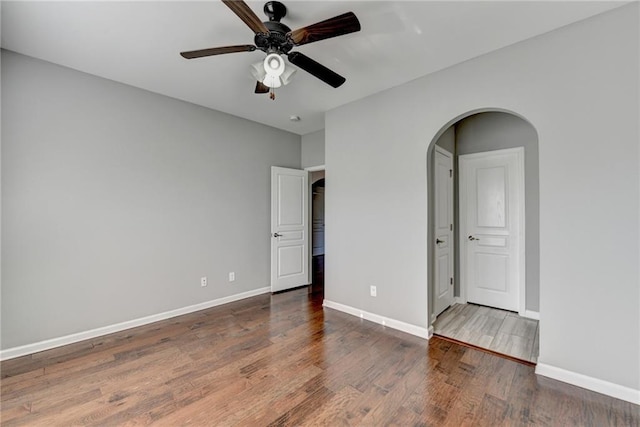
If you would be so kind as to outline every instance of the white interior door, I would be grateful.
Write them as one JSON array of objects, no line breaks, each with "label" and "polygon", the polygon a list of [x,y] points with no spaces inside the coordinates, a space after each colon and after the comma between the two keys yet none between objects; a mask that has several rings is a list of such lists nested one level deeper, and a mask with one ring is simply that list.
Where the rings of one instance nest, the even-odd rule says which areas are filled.
[{"label": "white interior door", "polygon": [[453,268],[454,264],[453,229],[453,155],[440,147],[436,145],[435,150],[434,168],[435,174],[434,178],[435,194],[435,222],[434,226],[435,246],[435,275],[434,280],[435,284],[434,315],[438,315],[453,303]]},{"label": "white interior door", "polygon": [[524,148],[517,148],[459,156],[460,195],[460,219],[461,277],[462,285],[466,290],[466,301],[524,313]]},{"label": "white interior door", "polygon": [[309,254],[308,172],[301,170],[272,167],[271,172],[271,291],[275,292],[309,284],[308,254]]}]

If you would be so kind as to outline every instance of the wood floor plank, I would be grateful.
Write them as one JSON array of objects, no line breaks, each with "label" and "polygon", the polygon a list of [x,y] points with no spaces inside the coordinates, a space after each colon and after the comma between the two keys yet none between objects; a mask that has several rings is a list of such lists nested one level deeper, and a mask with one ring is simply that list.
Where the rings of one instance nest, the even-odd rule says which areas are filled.
[{"label": "wood floor plank", "polygon": [[536,330],[534,341],[532,347],[531,355],[529,359],[533,362],[537,362],[539,355],[539,324]]},{"label": "wood floor plank", "polygon": [[403,404],[424,379],[428,369],[427,364],[422,361],[416,361],[413,367],[404,375],[391,385],[389,389],[381,387],[387,391],[384,401],[377,404],[362,420],[362,425],[388,425],[392,420],[392,416]]},{"label": "wood floor plank", "polygon": [[403,406],[401,406],[396,412],[389,417],[390,421],[386,426],[391,427],[399,427],[412,426],[416,427],[421,426],[425,426],[428,425],[421,421],[420,417],[414,412],[410,410]]},{"label": "wood floor plank", "polygon": [[506,401],[487,394],[485,394],[474,420],[473,425],[503,425],[506,423],[508,411],[508,405]]},{"label": "wood floor plank", "polygon": [[427,425],[443,425],[455,401],[456,402],[461,391],[460,388],[447,383],[447,375],[434,370],[427,375],[423,384],[419,385],[402,406],[415,412]]},{"label": "wood floor plank", "polygon": [[487,348],[498,353],[506,354],[522,360],[528,360],[531,356],[533,352],[533,346],[535,339],[534,337],[524,337],[517,335],[498,333],[491,342]]},{"label": "wood floor plank", "polygon": [[[640,422],[639,406],[535,375],[532,367],[434,337],[428,341],[322,307],[322,294],[305,288],[274,295],[263,295],[133,329],[0,363],[0,424],[4,426],[102,425],[106,426],[153,425],[163,426],[194,425],[278,426],[282,425],[371,426],[377,425],[418,426],[574,425],[587,426],[639,426]],[[486,330],[494,330],[499,316],[480,307],[459,307],[456,312]],[[518,324],[504,316],[502,332],[516,338],[529,332],[532,324]],[[447,328],[462,330],[462,324],[449,318]]]},{"label": "wood floor plank", "polygon": [[346,408],[352,406],[354,402],[362,396],[361,392],[350,386],[345,386],[333,395],[333,397],[320,406],[314,413],[312,419],[309,419],[307,424],[315,426],[346,426],[350,425],[350,421],[349,417],[344,415],[347,413]]},{"label": "wood floor plank", "polygon": [[299,387],[291,390],[282,397],[273,402],[272,405],[261,407],[248,416],[241,420],[237,425],[249,427],[259,425],[267,425],[277,422],[283,423],[293,418],[301,417],[307,411],[304,411],[309,402],[315,402],[317,406],[334,394],[323,386],[322,375],[320,374],[310,379]]},{"label": "wood floor plank", "polygon": [[[308,419],[312,418],[318,406],[330,400],[335,394],[335,393],[324,387],[321,387],[308,396],[301,402],[291,409],[283,414],[275,420],[268,424],[270,427],[283,426],[295,426],[304,425]],[[258,422],[249,424],[249,426],[264,425]]]}]

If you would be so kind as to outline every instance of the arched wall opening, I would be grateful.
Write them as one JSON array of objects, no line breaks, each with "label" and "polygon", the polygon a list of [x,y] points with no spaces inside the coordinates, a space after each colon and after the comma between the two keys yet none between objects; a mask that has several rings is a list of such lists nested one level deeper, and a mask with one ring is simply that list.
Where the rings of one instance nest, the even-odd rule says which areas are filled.
[{"label": "arched wall opening", "polygon": [[458,159],[460,155],[520,147],[524,149],[525,246],[525,304],[527,317],[539,318],[540,269],[539,262],[539,183],[538,138],[537,130],[527,119],[514,112],[496,108],[487,108],[467,112],[454,118],[441,127],[428,146],[427,155],[428,201],[428,256],[429,264],[428,287],[428,324],[432,325],[436,318],[434,307],[435,291],[435,237],[434,228],[435,220],[434,157],[435,147],[439,146],[452,153],[454,160],[454,222],[453,226],[454,258],[453,291],[454,301],[460,301],[462,283],[460,281],[460,221],[458,183]]}]

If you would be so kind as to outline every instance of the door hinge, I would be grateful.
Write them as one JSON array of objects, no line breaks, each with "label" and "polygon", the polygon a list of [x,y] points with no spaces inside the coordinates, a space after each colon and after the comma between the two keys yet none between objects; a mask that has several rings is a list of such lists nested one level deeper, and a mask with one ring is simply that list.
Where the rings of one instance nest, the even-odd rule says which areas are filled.
[{"label": "door hinge", "polygon": [[449,170],[450,174],[450,177],[452,177],[452,169]]},{"label": "door hinge", "polygon": [[450,278],[450,284],[453,285],[453,278]]},{"label": "door hinge", "polygon": [[454,230],[453,229],[453,227],[451,223],[450,225],[450,231]]}]

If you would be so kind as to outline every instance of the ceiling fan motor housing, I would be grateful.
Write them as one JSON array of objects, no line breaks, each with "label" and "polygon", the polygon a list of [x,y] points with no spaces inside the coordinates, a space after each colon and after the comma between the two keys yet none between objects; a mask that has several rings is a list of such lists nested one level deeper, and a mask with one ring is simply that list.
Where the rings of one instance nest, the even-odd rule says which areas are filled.
[{"label": "ceiling fan motor housing", "polygon": [[274,21],[278,22],[285,16],[287,12],[286,6],[282,3],[277,1],[269,1],[265,3],[263,9],[264,13],[268,16],[270,21]]},{"label": "ceiling fan motor housing", "polygon": [[[285,35],[292,30],[287,26],[274,19],[269,21],[264,22],[264,24],[270,32],[267,34],[261,33],[257,33],[254,38],[254,42],[257,47],[265,52],[276,51],[286,55],[294,46],[291,40]],[[277,2],[268,2],[265,6],[265,12],[266,10],[266,6],[270,3],[279,3]],[[284,6],[280,2],[280,3],[284,9]]]}]

